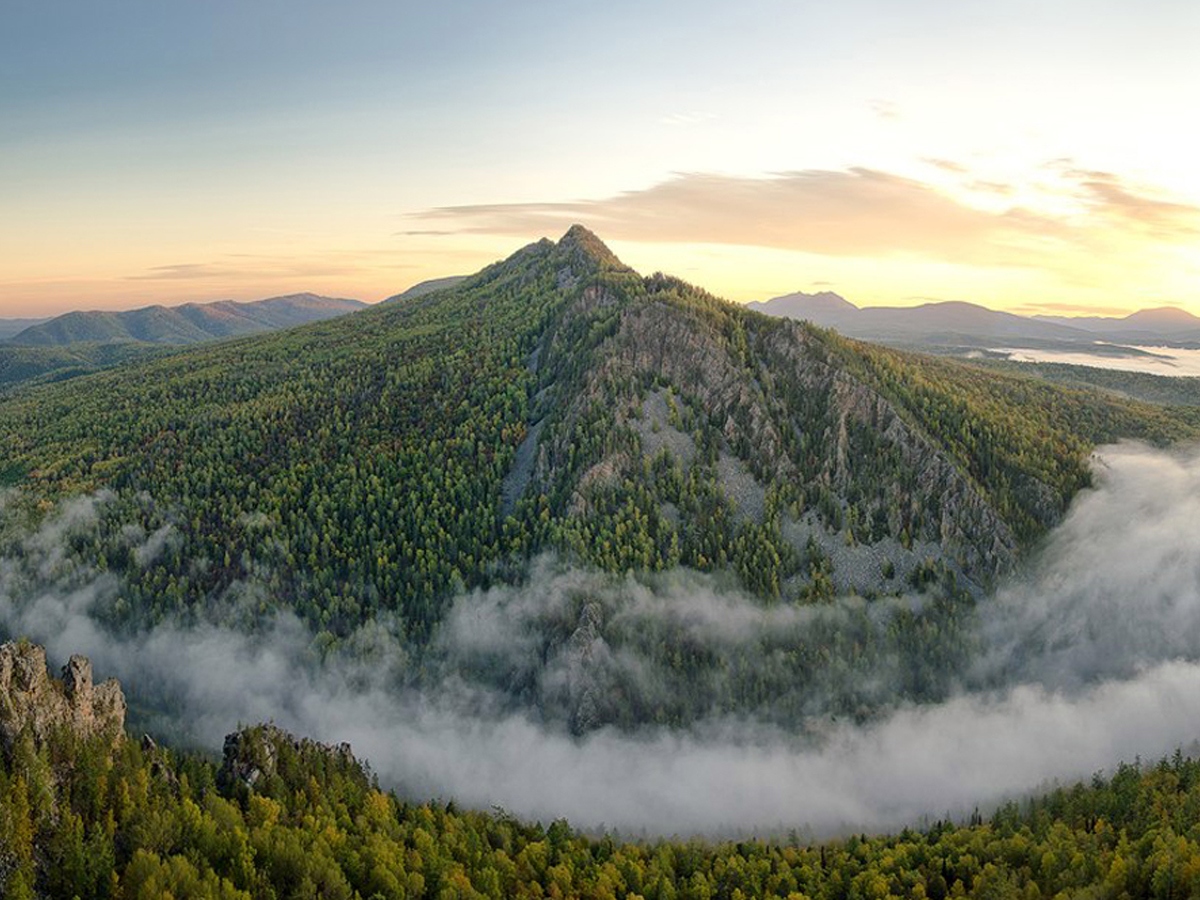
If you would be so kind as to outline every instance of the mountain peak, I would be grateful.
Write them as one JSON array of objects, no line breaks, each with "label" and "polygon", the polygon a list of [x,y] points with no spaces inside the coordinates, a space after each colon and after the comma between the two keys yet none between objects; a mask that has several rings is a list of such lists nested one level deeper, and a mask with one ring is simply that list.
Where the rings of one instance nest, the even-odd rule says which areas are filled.
[{"label": "mountain peak", "polygon": [[624,268],[624,264],[612,252],[599,237],[583,225],[574,223],[560,240],[557,245],[560,250],[566,251],[573,256],[577,254],[588,258],[600,265]]},{"label": "mountain peak", "polygon": [[1164,306],[1160,307],[1139,310],[1125,317],[1123,321],[1127,323],[1131,323],[1162,325],[1184,325],[1193,326],[1197,324],[1197,317],[1185,310],[1176,307]]},{"label": "mountain peak", "polygon": [[830,317],[840,318],[851,317],[859,312],[858,307],[837,293],[830,291],[822,291],[810,294],[800,291],[770,299],[764,302],[753,302],[746,305],[749,309],[769,315],[807,319],[813,321],[823,320]]}]

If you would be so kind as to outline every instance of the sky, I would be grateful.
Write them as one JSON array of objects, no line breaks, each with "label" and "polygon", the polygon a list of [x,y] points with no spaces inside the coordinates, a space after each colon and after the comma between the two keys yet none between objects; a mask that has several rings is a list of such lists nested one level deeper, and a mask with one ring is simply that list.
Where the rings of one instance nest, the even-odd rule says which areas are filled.
[{"label": "sky", "polygon": [[376,301],[430,277],[469,273],[543,236],[557,238],[575,221],[591,227],[626,262],[643,272],[668,271],[735,301],[759,300],[794,291],[834,290],[861,306],[964,300],[1021,313],[1114,314],[1169,304],[1200,313],[1200,134],[1193,124],[1200,101],[1200,4],[1189,2],[889,0],[691,2],[543,0],[411,2],[106,0],[0,0],[0,317],[231,298],[246,300],[304,290]]}]

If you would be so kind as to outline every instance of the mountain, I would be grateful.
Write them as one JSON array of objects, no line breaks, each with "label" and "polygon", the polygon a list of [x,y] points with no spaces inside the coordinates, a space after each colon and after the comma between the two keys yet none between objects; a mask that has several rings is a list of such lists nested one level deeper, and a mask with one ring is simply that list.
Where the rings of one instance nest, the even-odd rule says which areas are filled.
[{"label": "mountain", "polygon": [[774,298],[765,302],[750,302],[746,308],[769,315],[780,316],[806,320],[823,324],[827,327],[837,327],[834,323],[852,320],[859,311],[857,307],[838,294],[830,291],[824,291],[812,294],[798,292]]},{"label": "mountain", "polygon": [[[0,397],[0,627],[78,640],[104,665],[119,667],[139,726],[166,709],[188,737],[218,754],[233,721],[308,722],[314,738],[294,738],[273,725],[240,727],[224,743],[224,761],[105,733],[22,726],[11,748],[0,748],[0,888],[6,896],[984,895],[1148,894],[1148,886],[1186,885],[1200,767],[1181,758],[999,809],[986,825],[925,822],[921,830],[868,839],[854,825],[882,785],[940,806],[944,770],[923,757],[914,769],[891,765],[897,741],[914,756],[1022,718],[1049,745],[1117,681],[1075,695],[1024,681],[964,694],[989,605],[998,616],[1010,609],[987,589],[1039,544],[1090,479],[1095,444],[1130,436],[1160,444],[1200,437],[1200,410],[1164,408],[863,343],[800,321],[759,315],[665,274],[645,277],[626,266],[590,231],[539,241],[448,288],[298,328],[186,348]],[[818,847],[755,841],[626,843],[494,813],[461,812],[441,764],[471,771],[478,784],[516,754],[554,762],[514,780],[521,804],[544,822],[556,815],[556,792],[591,800],[676,778],[737,786],[752,806],[773,797],[776,780],[798,798],[780,829],[804,823],[809,795],[827,794],[824,828],[857,836]],[[0,652],[0,710],[27,709],[12,702],[12,685],[46,684],[27,653],[8,672]],[[1036,754],[995,751],[1039,784],[1051,771]],[[351,736],[367,747],[390,794],[337,742]],[[633,797],[637,809],[677,804],[682,792]],[[1049,654],[1073,620],[1034,632]],[[725,816],[730,794],[714,792],[714,813]]]},{"label": "mountain", "polygon": [[1070,319],[1045,320],[991,310],[979,305],[958,301],[933,302],[914,307],[858,307],[836,294],[824,292],[820,294],[799,293],[747,304],[747,308],[768,315],[804,319],[822,327],[834,328],[845,335],[868,341],[913,346],[995,345],[1001,343],[1008,345],[1091,342],[1097,338],[1082,325],[1074,325]]},{"label": "mountain", "polygon": [[465,280],[467,276],[446,276],[421,282],[400,293],[387,298],[380,302],[387,303],[413,299],[435,291],[451,288],[456,286]]},{"label": "mountain", "polygon": [[[101,558],[127,581],[114,622],[208,609],[249,581],[268,585],[260,613],[287,607],[336,641],[376,614],[396,615],[414,646],[433,635],[456,590],[525,577],[531,557],[548,550],[601,570],[647,572],[681,567],[727,573],[764,599],[804,603],[852,590],[872,597],[942,580],[978,594],[1058,519],[1077,490],[1089,483],[1088,452],[1095,442],[1129,436],[1162,442],[1198,434],[1190,415],[857,343],[803,323],[760,316],[666,275],[643,277],[621,263],[596,236],[577,226],[557,242],[542,240],[448,289],[292,330],[187,350],[60,384],[41,385],[0,402],[0,440],[7,449],[0,480],[47,499],[105,488],[113,492],[109,514],[149,535],[170,525],[170,549],[143,566],[117,546]],[[178,577],[184,559],[206,561]]]},{"label": "mountain", "polygon": [[1097,337],[1116,342],[1171,345],[1194,344],[1200,341],[1200,318],[1180,309],[1172,307],[1140,310],[1124,317],[1065,317],[1035,316],[1036,320],[1057,324],[1063,324],[1085,329]]},{"label": "mountain", "polygon": [[0,319],[0,341],[6,340],[30,327],[46,322],[48,318],[15,318],[13,319]]},{"label": "mountain", "polygon": [[76,343],[60,346],[25,345],[0,342],[0,390],[45,381],[61,381],[98,371],[138,359],[146,359],[171,352],[173,346],[132,341],[117,341],[102,343]]},{"label": "mountain", "polygon": [[40,346],[64,346],[79,343],[108,343],[122,341],[183,345],[214,339],[281,329],[337,316],[363,308],[366,304],[360,301],[325,297],[304,293],[249,302],[223,301],[202,304],[190,303],[176,307],[154,306],[122,312],[70,312],[24,329],[10,338],[13,344]]}]

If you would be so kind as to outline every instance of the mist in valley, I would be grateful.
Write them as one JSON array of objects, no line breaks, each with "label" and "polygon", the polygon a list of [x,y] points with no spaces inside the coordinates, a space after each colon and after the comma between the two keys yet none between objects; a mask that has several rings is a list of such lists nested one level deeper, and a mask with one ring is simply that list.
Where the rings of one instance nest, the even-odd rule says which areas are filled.
[{"label": "mist in valley", "polygon": [[[44,643],[57,663],[76,652],[91,656],[98,677],[120,677],[144,728],[216,750],[236,726],[265,720],[326,742],[348,741],[386,785],[414,798],[436,797],[546,821],[563,816],[579,828],[617,828],[627,834],[776,834],[795,829],[812,836],[897,827],[985,809],[1043,786],[1189,746],[1200,734],[1200,545],[1190,532],[1200,517],[1200,453],[1171,453],[1123,444],[1098,453],[1095,487],[1078,496],[1065,519],[1021,572],[969,611],[969,629],[953,637],[961,652],[930,676],[893,636],[937,613],[935,595],[843,600],[815,607],[766,606],[720,578],[683,570],[640,580],[581,570],[549,556],[536,561],[526,584],[468,592],[456,598],[431,646],[418,650],[400,641],[397,623],[377,619],[325,654],[299,619],[282,613],[250,632],[213,621],[167,620],[117,633],[101,622],[121,597],[121,579],[83,563],[72,548],[78,537],[94,532],[110,496],[100,494],[66,503],[29,534],[10,539],[0,565],[0,630]],[[122,535],[136,564],[145,565],[173,541],[170,525],[148,532],[130,525]],[[227,613],[253,601],[262,587],[250,580],[213,602]],[[848,666],[829,647],[860,655]],[[788,685],[793,671],[807,672],[809,681]],[[769,698],[749,706],[737,700],[747,695]]]}]

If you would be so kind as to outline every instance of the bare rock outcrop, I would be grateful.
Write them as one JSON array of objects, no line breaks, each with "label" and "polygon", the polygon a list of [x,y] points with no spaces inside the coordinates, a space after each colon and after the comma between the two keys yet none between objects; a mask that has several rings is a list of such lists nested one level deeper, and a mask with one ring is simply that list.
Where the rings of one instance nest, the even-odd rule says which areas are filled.
[{"label": "bare rock outcrop", "polygon": [[305,738],[298,738],[270,723],[243,728],[226,736],[223,747],[223,761],[217,777],[218,783],[226,789],[270,792],[271,784],[281,778],[295,782],[302,771],[305,779],[311,775],[320,781],[338,775],[368,785],[373,781],[367,765],[356,760],[349,744],[327,745]]},{"label": "bare rock outcrop", "polygon": [[61,679],[52,678],[48,672],[45,648],[27,641],[16,641],[0,645],[0,746],[7,751],[22,730],[29,728],[36,742],[43,740],[55,729],[68,728],[83,736],[111,734],[115,743],[123,738],[127,706],[121,687],[116,680],[110,679],[98,685],[94,685],[91,663],[86,657],[74,654],[63,668]]}]

